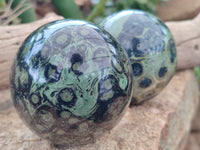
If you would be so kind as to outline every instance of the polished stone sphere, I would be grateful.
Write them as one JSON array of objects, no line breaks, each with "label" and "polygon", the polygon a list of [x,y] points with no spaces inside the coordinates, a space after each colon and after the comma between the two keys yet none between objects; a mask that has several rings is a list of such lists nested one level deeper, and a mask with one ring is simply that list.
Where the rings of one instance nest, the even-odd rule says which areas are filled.
[{"label": "polished stone sphere", "polygon": [[152,98],[161,92],[168,83],[172,77],[175,72],[177,62],[175,42],[171,33],[165,24],[161,20],[154,16],[148,13],[142,11],[136,10],[125,10],[114,14],[106,18],[100,25],[115,37],[121,45],[126,51],[129,57],[132,66],[134,83],[133,88],[134,89],[132,98],[131,105],[139,104],[143,102]]},{"label": "polished stone sphere", "polygon": [[115,126],[122,117],[129,105],[131,100],[132,88],[132,75],[131,66],[125,52],[117,42],[113,38],[110,34],[94,25],[84,21],[72,20],[60,20],[45,25],[36,30],[28,36],[18,51],[17,56],[12,67],[10,84],[14,104],[20,116],[30,128],[43,138],[50,140],[53,144],[69,146],[83,145],[91,142],[105,132],[107,132]]}]

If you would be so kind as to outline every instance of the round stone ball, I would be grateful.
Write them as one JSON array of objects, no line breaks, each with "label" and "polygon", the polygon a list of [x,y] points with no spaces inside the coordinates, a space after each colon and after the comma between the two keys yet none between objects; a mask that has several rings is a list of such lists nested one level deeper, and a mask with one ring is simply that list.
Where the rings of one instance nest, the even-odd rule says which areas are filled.
[{"label": "round stone ball", "polygon": [[141,103],[152,98],[160,93],[168,83],[172,77],[175,72],[177,63],[176,50],[175,42],[171,33],[167,26],[158,18],[150,14],[143,11],[135,10],[125,10],[114,14],[106,18],[100,25],[101,26],[115,37],[121,45],[123,49],[127,52],[131,63],[133,74],[133,78],[134,82],[133,89],[134,89],[132,98],[131,105],[136,105]]},{"label": "round stone ball", "polygon": [[131,100],[132,90],[132,75],[131,66],[125,51],[121,47],[113,38],[110,34],[94,25],[84,21],[72,20],[60,20],[45,25],[36,30],[28,36],[18,51],[17,56],[12,67],[10,84],[14,105],[22,119],[24,120],[28,127],[42,137],[57,145],[61,145],[69,147],[86,144],[93,141],[104,133],[109,131],[119,122],[129,105]]}]

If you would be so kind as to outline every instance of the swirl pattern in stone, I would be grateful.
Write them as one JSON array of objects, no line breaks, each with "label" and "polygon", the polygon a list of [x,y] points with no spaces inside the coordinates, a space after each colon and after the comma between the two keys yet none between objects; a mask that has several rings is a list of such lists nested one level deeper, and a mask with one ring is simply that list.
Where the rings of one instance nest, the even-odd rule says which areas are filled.
[{"label": "swirl pattern in stone", "polygon": [[129,104],[131,99],[132,87],[132,74],[131,67],[126,54],[118,43],[113,39],[111,35],[92,24],[83,21],[69,20],[61,20],[44,25],[32,33],[25,41],[18,52],[12,68],[11,77],[11,90],[14,104],[21,117],[30,128],[42,137],[48,139],[53,143],[68,146],[82,145],[92,141],[100,135],[114,127],[123,115]]}]

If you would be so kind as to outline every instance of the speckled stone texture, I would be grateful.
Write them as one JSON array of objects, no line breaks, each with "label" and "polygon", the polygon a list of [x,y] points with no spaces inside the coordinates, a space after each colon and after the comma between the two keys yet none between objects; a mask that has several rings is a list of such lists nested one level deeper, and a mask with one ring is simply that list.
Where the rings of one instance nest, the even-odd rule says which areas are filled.
[{"label": "speckled stone texture", "polygon": [[113,14],[107,17],[100,25],[107,31],[116,38],[121,45],[126,51],[129,57],[131,64],[133,72],[134,86],[133,84],[134,89],[132,98],[131,105],[139,104],[143,102],[152,98],[162,91],[164,87],[168,84],[172,77],[176,69],[177,60],[176,53],[176,48],[174,40],[172,35],[167,26],[157,17],[143,11],[135,10],[125,10],[120,12]]},{"label": "speckled stone texture", "polygon": [[14,104],[21,117],[29,127],[42,137],[51,141],[51,143],[68,146],[83,145],[91,142],[105,132],[107,132],[117,124],[129,106],[132,93],[132,74],[131,67],[125,52],[110,34],[94,25],[84,21],[72,20],[61,20],[46,24],[29,35],[18,51],[11,73],[11,90]]},{"label": "speckled stone texture", "polygon": [[[109,132],[106,133],[93,144],[89,144],[81,147],[76,147],[70,150],[133,150],[133,149],[140,150],[177,150],[183,143],[182,142],[189,133],[191,122],[197,108],[198,102],[198,88],[193,72],[189,70],[176,73],[172,80],[163,92],[153,99],[153,101],[149,101],[137,107],[129,108],[125,115],[116,127]],[[5,101],[1,101],[0,110],[0,149],[7,150],[24,149],[35,150],[41,149],[48,150],[55,150],[56,148],[50,146],[47,141],[41,139],[27,128],[18,116],[12,105],[11,99],[9,95],[9,90],[0,92],[0,99]]]}]

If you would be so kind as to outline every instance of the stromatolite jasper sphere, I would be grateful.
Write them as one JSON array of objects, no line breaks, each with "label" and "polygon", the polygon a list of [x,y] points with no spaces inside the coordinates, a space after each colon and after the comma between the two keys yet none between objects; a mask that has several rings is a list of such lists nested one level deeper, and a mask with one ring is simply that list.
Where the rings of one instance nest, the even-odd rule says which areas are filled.
[{"label": "stromatolite jasper sphere", "polygon": [[42,137],[48,139],[54,144],[69,146],[81,145],[89,143],[102,134],[115,126],[123,115],[131,100],[132,86],[132,76],[131,67],[125,52],[115,40],[105,31],[100,29],[94,25],[83,21],[69,20],[61,20],[44,25],[32,33],[25,41],[18,52],[12,68],[11,79],[11,88],[14,104],[21,117],[32,130]]},{"label": "stromatolite jasper sphere", "polygon": [[167,27],[161,20],[154,16],[148,13],[142,11],[136,10],[126,10],[114,14],[105,19],[101,24],[101,26],[115,37],[121,45],[126,51],[129,57],[132,66],[134,83],[133,90],[133,97],[131,103],[132,105],[141,103],[152,98],[162,91],[172,77],[176,69],[177,60],[175,43],[173,37],[171,33]]}]

